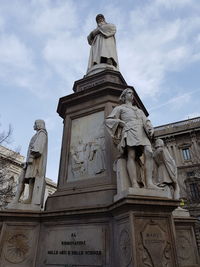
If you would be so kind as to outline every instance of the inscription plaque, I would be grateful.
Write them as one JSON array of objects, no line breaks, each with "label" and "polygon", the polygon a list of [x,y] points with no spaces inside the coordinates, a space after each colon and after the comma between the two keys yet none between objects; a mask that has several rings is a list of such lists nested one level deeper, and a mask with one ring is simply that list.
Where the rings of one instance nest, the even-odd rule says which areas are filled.
[{"label": "inscription plaque", "polygon": [[105,262],[105,242],[106,237],[105,235],[106,231],[104,227],[93,227],[83,226],[81,227],[57,227],[52,229],[48,231],[47,239],[44,244],[47,244],[46,253],[46,264],[56,265],[74,266],[104,266]]}]

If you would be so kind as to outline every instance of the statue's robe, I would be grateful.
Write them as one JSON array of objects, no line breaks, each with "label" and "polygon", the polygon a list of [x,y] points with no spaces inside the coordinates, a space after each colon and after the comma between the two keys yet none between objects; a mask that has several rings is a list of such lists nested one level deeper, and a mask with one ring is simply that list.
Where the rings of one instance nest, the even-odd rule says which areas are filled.
[{"label": "statue's robe", "polygon": [[88,37],[88,42],[91,46],[89,60],[88,67],[88,71],[93,65],[102,63],[101,62],[101,58],[112,59],[113,65],[118,71],[118,60],[116,48],[116,41],[115,39],[116,27],[114,24],[107,23],[103,24],[100,24],[97,29],[101,32],[94,37],[93,36],[92,31]]},{"label": "statue's robe", "polygon": [[47,155],[47,142],[48,144],[47,131],[44,129],[40,129],[31,139],[29,145],[28,151],[27,153],[27,157],[26,161],[27,165],[24,178],[25,178],[25,184],[31,178],[36,178],[36,177],[40,178],[44,178],[45,176],[46,171]]},{"label": "statue's robe", "polygon": [[157,172],[157,179],[159,184],[170,184],[177,183],[177,168],[176,164],[174,160],[171,156],[167,148],[163,146],[156,149],[153,156],[157,166],[158,167]]}]

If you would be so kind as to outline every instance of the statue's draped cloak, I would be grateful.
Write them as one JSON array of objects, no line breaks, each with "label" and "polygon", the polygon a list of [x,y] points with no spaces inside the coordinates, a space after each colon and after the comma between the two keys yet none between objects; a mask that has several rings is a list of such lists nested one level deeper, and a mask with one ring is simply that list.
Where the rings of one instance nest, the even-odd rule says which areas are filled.
[{"label": "statue's draped cloak", "polygon": [[118,60],[116,48],[116,41],[115,39],[116,27],[114,24],[106,23],[99,26],[98,27],[99,32],[100,30],[100,34],[97,34],[93,39],[91,33],[88,37],[88,42],[91,46],[89,60],[88,67],[88,71],[93,65],[97,64],[101,64],[101,57],[107,58],[111,58],[114,62],[114,66],[118,69]]},{"label": "statue's draped cloak", "polygon": [[[45,129],[41,129],[31,138],[28,149],[26,163],[27,161],[27,167],[25,173],[25,179],[36,178],[36,177],[43,178],[45,177],[46,168],[47,156],[47,142],[48,144],[47,132]],[[36,157],[34,156],[37,155]]]},{"label": "statue's draped cloak", "polygon": [[172,183],[176,183],[177,181],[177,168],[174,160],[171,156],[167,148],[165,147],[160,147],[162,148],[158,148],[154,153],[154,159],[156,163],[158,166],[158,182],[161,183],[165,183],[167,184]]},{"label": "statue's draped cloak", "polygon": [[[145,115],[143,111],[136,106],[131,106],[124,104],[114,108],[110,115],[107,117],[106,122],[107,129],[108,129],[112,137],[116,140],[120,140],[119,147],[120,145],[123,149],[127,146],[133,147],[134,146],[151,146],[151,144],[147,135],[149,129],[153,129],[153,128],[150,121]],[[125,125],[122,129],[120,125],[120,120],[124,122],[125,122]]]}]

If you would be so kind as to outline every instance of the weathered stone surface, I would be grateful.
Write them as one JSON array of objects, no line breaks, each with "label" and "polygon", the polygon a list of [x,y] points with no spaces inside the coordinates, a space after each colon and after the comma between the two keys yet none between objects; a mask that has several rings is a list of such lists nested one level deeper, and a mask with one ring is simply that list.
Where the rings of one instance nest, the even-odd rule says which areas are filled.
[{"label": "weathered stone surface", "polygon": [[133,188],[131,187],[127,189],[114,196],[114,201],[117,201],[123,198],[133,196],[147,196],[165,198],[171,198],[171,196],[168,191],[167,191],[164,189],[155,189],[137,188]]},{"label": "weathered stone surface", "polygon": [[154,218],[153,217],[149,218],[144,216],[139,217],[139,215],[135,220],[136,245],[138,266],[146,266],[144,265],[155,267],[159,266],[160,267],[168,266],[172,267],[177,265],[176,253],[174,249],[175,245],[173,238],[173,234],[172,229],[170,225],[170,221],[166,217],[160,218],[158,216]]},{"label": "weathered stone surface", "polygon": [[69,182],[71,181],[87,179],[91,177],[102,175],[106,170],[106,161],[105,144],[104,121],[104,112],[100,111],[83,117],[72,120],[71,134],[70,143],[70,151],[68,169],[68,176],[67,181]]},{"label": "weathered stone surface", "polygon": [[79,266],[105,266],[106,264],[106,250],[106,227],[99,225],[94,226],[89,224],[84,226],[78,225],[76,227],[72,226],[65,226],[61,225],[53,226],[47,226],[42,236],[42,239],[40,243],[40,247],[45,246],[45,251],[43,254],[44,260],[47,265],[66,265],[64,264]]},{"label": "weathered stone surface", "polygon": [[26,267],[30,267],[35,266],[35,258],[39,231],[38,224],[21,222],[20,224],[15,222],[10,222],[8,223],[4,223],[0,242],[1,246],[1,257],[0,266],[8,267],[15,266]]}]

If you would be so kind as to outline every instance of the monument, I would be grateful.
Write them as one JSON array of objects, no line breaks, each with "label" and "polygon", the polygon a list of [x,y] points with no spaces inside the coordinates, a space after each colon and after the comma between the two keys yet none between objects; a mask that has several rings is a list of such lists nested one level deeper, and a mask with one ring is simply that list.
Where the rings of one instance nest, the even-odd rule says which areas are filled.
[{"label": "monument", "polygon": [[[103,15],[99,14],[96,18],[98,27],[89,34],[88,40],[92,47],[87,73],[82,79],[75,81],[73,88],[74,93],[60,98],[57,111],[59,115],[63,120],[63,133],[58,180],[58,189],[53,195],[49,196],[44,211],[7,210],[0,213],[2,223],[0,244],[1,266],[18,266],[22,267],[37,266],[50,266],[123,267],[134,267],[147,266],[152,267],[199,266],[199,259],[194,232],[195,220],[188,216],[178,215],[173,216],[172,212],[177,208],[179,204],[175,173],[165,176],[168,170],[164,149],[154,145],[153,130],[147,111],[134,88],[127,84],[119,70],[114,36],[116,29],[114,25],[106,22]],[[172,187],[172,195],[163,185],[167,180],[167,187]],[[156,168],[156,177],[154,177],[154,168]]]}]

